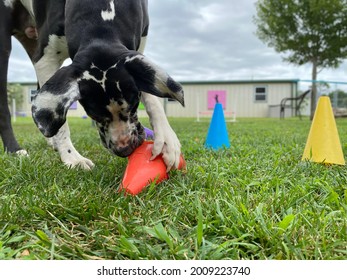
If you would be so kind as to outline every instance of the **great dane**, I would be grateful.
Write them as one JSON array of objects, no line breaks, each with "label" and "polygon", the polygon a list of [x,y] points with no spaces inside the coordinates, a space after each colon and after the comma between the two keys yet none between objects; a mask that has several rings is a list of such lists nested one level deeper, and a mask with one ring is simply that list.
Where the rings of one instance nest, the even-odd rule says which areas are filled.
[{"label": "great dane", "polygon": [[[11,35],[15,36],[23,45],[34,65],[40,88],[32,103],[32,115],[35,123],[51,145],[58,151],[63,162],[70,167],[80,166],[85,169],[93,168],[93,162],[79,154],[71,142],[69,128],[66,119],[67,111],[73,102],[79,101],[87,113],[96,123],[102,144],[114,154],[123,157],[129,156],[144,140],[145,135],[144,130],[137,117],[137,109],[140,101],[144,102],[155,136],[152,158],[162,154],[168,170],[178,166],[181,149],[180,143],[175,133],[169,124],[159,98],[172,98],[184,105],[184,95],[181,85],[173,80],[168,74],[143,55],[149,24],[146,0],[0,0],[0,130],[5,150],[9,152],[18,152],[22,151],[14,136],[11,125],[6,90],[8,61],[11,50]],[[69,57],[73,60],[69,66],[61,67],[62,63]]]}]

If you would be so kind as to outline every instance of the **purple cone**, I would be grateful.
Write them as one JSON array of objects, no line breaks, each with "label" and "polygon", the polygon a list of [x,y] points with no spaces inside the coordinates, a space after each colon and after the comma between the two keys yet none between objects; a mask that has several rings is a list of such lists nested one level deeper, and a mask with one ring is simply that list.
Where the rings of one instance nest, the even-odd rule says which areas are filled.
[{"label": "purple cone", "polygon": [[145,132],[146,136],[146,139],[154,139],[154,132],[148,128],[144,127]]}]

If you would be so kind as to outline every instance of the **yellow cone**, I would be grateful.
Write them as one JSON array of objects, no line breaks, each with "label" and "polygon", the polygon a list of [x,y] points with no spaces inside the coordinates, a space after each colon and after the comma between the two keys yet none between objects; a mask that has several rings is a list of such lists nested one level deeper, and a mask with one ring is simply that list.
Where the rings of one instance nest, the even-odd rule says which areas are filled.
[{"label": "yellow cone", "polygon": [[317,107],[314,116],[308,137],[303,155],[302,160],[308,159],[314,162],[330,164],[334,164],[345,165],[345,161],[341,146],[341,145],[331,104],[329,96],[323,96],[319,98]]}]

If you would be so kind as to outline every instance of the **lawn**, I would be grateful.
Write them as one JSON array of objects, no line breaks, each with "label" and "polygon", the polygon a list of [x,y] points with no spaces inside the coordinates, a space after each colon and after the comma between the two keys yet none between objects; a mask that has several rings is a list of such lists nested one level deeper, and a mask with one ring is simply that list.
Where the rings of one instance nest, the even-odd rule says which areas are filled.
[{"label": "lawn", "polygon": [[[30,152],[30,157],[17,157],[0,153],[0,259],[164,259],[168,260],[205,259],[347,259],[347,171],[345,166],[330,166],[300,161],[310,126],[310,120],[288,119],[240,119],[235,123],[227,123],[231,147],[217,152],[205,149],[204,144],[209,122],[196,122],[192,119],[170,119],[171,124],[180,138],[184,155],[188,165],[187,173],[177,171],[171,172],[169,180],[157,185],[152,185],[137,196],[127,196],[116,192],[128,160],[112,156],[101,146],[95,129],[89,120],[69,119],[73,141],[77,149],[97,165],[92,171],[70,170],[62,165],[57,154],[50,149],[29,118],[19,118],[14,126],[18,140]],[[337,124],[344,154],[347,155],[347,119],[338,119]]]}]

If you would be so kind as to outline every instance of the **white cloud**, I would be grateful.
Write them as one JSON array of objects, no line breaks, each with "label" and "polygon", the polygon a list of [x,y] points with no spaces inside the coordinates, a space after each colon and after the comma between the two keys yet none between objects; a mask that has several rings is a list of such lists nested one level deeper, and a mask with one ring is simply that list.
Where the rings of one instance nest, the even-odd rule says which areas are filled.
[{"label": "white cloud", "polygon": [[[283,62],[282,55],[267,47],[256,37],[253,16],[256,12],[254,4],[256,0],[248,0],[244,1],[232,0],[150,0],[149,4],[150,22],[151,22],[145,55],[163,68],[177,80],[217,80],[250,79],[311,79],[311,66],[307,65],[299,67]],[[35,79],[34,71],[24,51],[20,51],[19,43],[13,45],[13,52],[10,65],[9,80],[26,81]],[[338,69],[327,69],[321,72],[319,76],[320,80],[345,81],[347,75],[346,71],[347,63],[343,63]]]},{"label": "white cloud", "polygon": [[29,58],[24,49],[20,44],[19,42],[14,39],[12,41],[12,51],[9,62],[8,80],[10,81],[21,82],[27,82],[36,81],[36,77],[34,68]]}]

